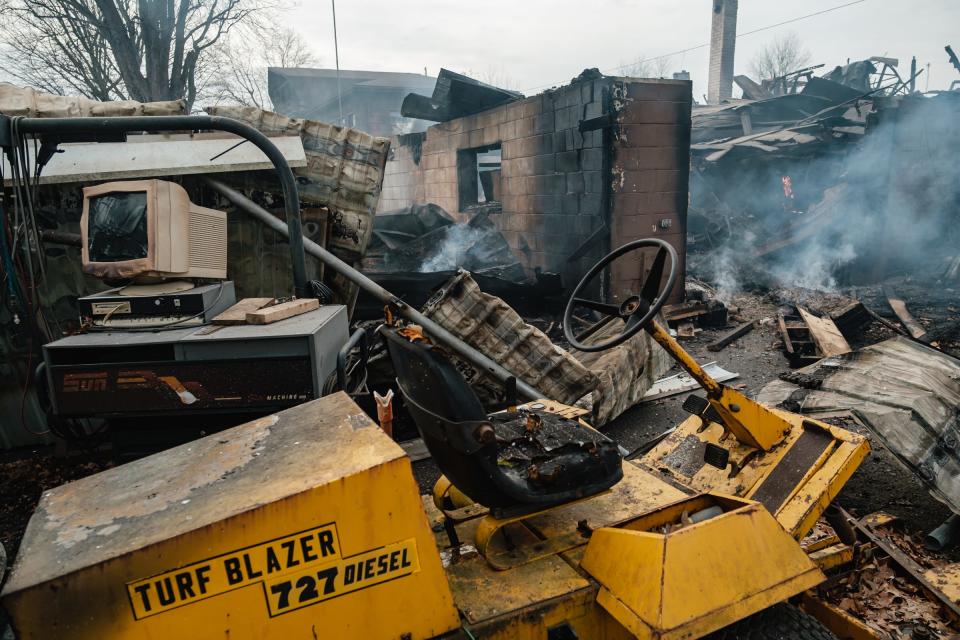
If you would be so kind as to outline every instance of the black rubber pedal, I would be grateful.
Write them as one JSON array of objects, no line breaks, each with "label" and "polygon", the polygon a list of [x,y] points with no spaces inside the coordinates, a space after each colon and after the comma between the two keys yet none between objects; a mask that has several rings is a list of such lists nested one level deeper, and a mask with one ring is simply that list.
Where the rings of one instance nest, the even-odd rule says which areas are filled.
[{"label": "black rubber pedal", "polygon": [[729,451],[723,447],[712,443],[706,443],[704,454],[704,462],[721,470],[726,469],[729,463]]},{"label": "black rubber pedal", "polygon": [[701,416],[706,409],[710,407],[708,400],[704,397],[691,394],[684,401],[682,405],[682,409],[691,414]]},{"label": "black rubber pedal", "polygon": [[720,415],[711,404],[707,409],[702,415],[703,419],[707,422],[711,422],[721,424],[723,424],[722,419]]}]

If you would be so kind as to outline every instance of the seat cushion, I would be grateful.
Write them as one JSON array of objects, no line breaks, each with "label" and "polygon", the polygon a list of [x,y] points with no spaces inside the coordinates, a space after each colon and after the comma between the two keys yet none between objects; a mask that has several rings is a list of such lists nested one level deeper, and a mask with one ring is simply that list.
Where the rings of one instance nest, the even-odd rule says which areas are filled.
[{"label": "seat cushion", "polygon": [[521,409],[513,412],[501,412],[490,416],[498,441],[497,466],[517,487],[547,499],[561,493],[575,492],[584,495],[606,489],[621,478],[621,458],[616,443],[602,434],[581,425],[578,420],[542,411]]}]

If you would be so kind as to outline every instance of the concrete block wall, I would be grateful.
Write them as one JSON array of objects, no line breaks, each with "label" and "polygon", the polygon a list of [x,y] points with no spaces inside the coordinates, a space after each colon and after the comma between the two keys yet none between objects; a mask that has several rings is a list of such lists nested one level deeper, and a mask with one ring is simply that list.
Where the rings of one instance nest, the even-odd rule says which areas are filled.
[{"label": "concrete block wall", "polygon": [[469,215],[459,210],[457,175],[457,150],[501,144],[501,192],[502,214],[491,217],[525,267],[561,272],[572,282],[589,267],[590,257],[571,263],[566,262],[571,253],[597,229],[603,225],[604,215],[602,204],[606,182],[603,178],[602,133],[598,131],[580,134],[579,121],[602,114],[601,95],[610,84],[610,79],[584,81],[483,112],[429,127],[423,140],[419,164],[414,163],[410,150],[394,145],[394,157],[387,165],[379,211],[387,211],[418,202],[433,202],[463,220]]},{"label": "concrete block wall", "polygon": [[378,212],[390,211],[402,208],[414,203],[427,203],[423,165],[421,161],[422,141],[426,134],[411,134],[407,136],[391,140],[391,155],[385,167],[381,193],[377,208]]},{"label": "concrete block wall", "polygon": [[[678,283],[670,295],[671,303],[683,300],[689,172],[689,157],[692,86],[688,80],[645,80],[641,83],[619,78],[613,85],[613,100],[618,115],[612,148],[611,247],[617,247],[635,239],[653,237],[664,239],[672,245],[678,254]],[[616,300],[630,293],[638,294],[652,256],[637,252],[615,264],[610,290]]]},{"label": "concrete block wall", "polygon": [[[562,273],[568,286],[573,286],[592,264],[610,248],[632,239],[654,235],[670,236],[682,252],[685,227],[691,92],[689,81],[653,81],[604,77],[575,83],[484,112],[432,126],[424,133],[418,163],[411,148],[394,141],[392,159],[388,163],[378,211],[388,211],[415,203],[433,202],[463,220],[469,214],[458,210],[457,151],[501,143],[501,215],[492,217],[523,266]],[[580,121],[605,115],[605,103],[617,107],[618,127],[580,133]],[[581,259],[571,262],[568,257],[605,223],[610,229],[609,241],[600,241]],[[652,229],[663,218],[671,219],[670,228],[658,231]],[[611,142],[605,147],[604,136]]]}]

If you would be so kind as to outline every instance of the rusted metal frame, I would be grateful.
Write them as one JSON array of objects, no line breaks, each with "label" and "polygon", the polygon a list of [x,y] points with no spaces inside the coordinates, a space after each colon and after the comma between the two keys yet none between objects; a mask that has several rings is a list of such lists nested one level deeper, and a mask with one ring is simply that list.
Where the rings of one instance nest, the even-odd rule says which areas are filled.
[{"label": "rusted metal frame", "polygon": [[925,591],[933,597],[948,610],[955,619],[960,619],[960,606],[948,597],[925,578],[923,568],[906,554],[875,532],[869,524],[862,519],[854,519],[844,510],[838,507],[843,515],[853,526],[857,530],[878,548],[885,553],[917,582],[923,587]]},{"label": "rusted metal frame", "polygon": [[[517,567],[551,555],[556,555],[586,543],[590,532],[579,528],[561,535],[545,538],[540,531],[524,522],[535,516],[590,500],[602,495],[610,493],[609,489],[600,493],[584,497],[552,507],[505,518],[498,518],[489,514],[479,522],[475,534],[475,544],[479,552],[495,570],[505,570]],[[537,537],[537,541],[515,545],[508,545],[504,548],[496,548],[492,541],[499,531],[506,533],[506,527],[515,524],[523,526],[533,535]],[[613,523],[606,526],[615,526],[620,523]]]},{"label": "rusted metal frame", "polygon": [[[324,248],[307,238],[301,238],[305,251],[389,307],[400,316],[421,326],[431,339],[452,351],[467,362],[505,385],[514,375],[497,363],[472,347],[424,315]],[[203,178],[204,183],[225,197],[241,210],[282,235],[290,233],[285,224],[264,209],[224,183],[210,178]],[[516,390],[528,400],[539,400],[545,395],[520,379],[516,379]]]}]

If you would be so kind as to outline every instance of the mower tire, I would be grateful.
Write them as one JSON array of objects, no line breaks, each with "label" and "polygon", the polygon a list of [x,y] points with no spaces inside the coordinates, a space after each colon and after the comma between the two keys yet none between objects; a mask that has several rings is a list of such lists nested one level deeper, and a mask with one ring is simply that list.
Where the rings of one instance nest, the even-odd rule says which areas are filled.
[{"label": "mower tire", "polygon": [[819,621],[796,607],[787,603],[779,603],[707,636],[707,640],[838,640],[836,636],[822,625]]}]

